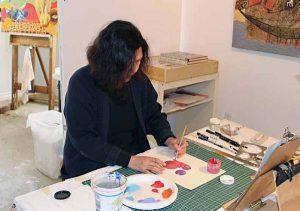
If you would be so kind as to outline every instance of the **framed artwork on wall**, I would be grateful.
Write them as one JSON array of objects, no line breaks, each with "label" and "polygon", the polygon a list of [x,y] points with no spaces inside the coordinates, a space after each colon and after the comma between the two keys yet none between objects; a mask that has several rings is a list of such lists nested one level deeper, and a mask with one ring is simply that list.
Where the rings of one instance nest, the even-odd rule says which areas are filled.
[{"label": "framed artwork on wall", "polygon": [[300,0],[236,0],[234,13],[233,36],[232,46],[238,48],[267,52],[284,55],[295,57],[300,57]]},{"label": "framed artwork on wall", "polygon": [[1,22],[2,20],[1,29],[4,32],[17,32],[24,33],[47,34],[56,35],[58,26],[57,25],[58,18],[57,11],[57,0],[0,0],[1,16]]}]

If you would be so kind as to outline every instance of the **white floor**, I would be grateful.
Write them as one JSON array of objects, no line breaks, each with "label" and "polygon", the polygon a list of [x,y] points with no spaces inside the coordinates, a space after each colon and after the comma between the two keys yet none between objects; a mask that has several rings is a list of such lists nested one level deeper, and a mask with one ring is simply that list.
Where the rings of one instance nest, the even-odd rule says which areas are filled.
[{"label": "white floor", "polygon": [[49,185],[60,181],[60,179],[56,180],[51,179],[39,172],[34,166],[34,157],[33,142],[30,128],[26,128],[26,123],[28,114],[47,110],[47,105],[33,103],[29,103],[20,107],[14,111],[10,111],[5,114],[0,114],[0,211],[9,210],[9,209],[13,203],[13,199],[17,196]]}]

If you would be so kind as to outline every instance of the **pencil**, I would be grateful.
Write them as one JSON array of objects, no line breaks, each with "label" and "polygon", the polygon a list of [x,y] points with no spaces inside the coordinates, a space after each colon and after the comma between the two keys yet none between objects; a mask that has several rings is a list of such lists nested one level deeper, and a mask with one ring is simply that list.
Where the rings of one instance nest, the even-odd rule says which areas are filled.
[{"label": "pencil", "polygon": [[[186,132],[187,126],[185,126],[180,140],[179,145],[180,147],[181,145],[183,140]],[[178,155],[178,151],[176,151],[175,160],[177,160]]]}]

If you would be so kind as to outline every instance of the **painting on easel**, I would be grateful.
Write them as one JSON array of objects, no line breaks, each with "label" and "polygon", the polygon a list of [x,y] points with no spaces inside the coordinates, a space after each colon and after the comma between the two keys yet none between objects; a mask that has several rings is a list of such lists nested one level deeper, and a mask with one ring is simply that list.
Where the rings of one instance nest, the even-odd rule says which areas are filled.
[{"label": "painting on easel", "polygon": [[295,57],[300,57],[300,0],[236,0],[235,9],[233,31],[233,39],[232,46],[234,47],[253,50],[273,53]]},{"label": "painting on easel", "polygon": [[56,35],[58,26],[57,25],[58,18],[57,11],[57,0],[2,0],[0,4],[1,10],[1,16],[2,26],[1,28],[3,32],[15,32],[26,33],[43,34],[47,34]]}]

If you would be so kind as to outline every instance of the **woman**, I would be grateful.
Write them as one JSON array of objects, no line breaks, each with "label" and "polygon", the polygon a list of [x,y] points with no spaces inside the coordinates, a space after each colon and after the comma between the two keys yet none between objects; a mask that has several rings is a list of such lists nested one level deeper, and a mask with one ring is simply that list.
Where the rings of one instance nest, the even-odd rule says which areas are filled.
[{"label": "woman", "polygon": [[187,145],[186,141],[180,146],[171,130],[165,114],[161,112],[161,107],[157,102],[157,94],[145,73],[149,59],[148,54],[148,45],[138,29],[130,22],[118,20],[111,23],[101,31],[87,51],[88,65],[81,68],[74,73],[69,82],[68,90],[66,95],[64,112],[68,128],[64,150],[64,160],[61,172],[64,179],[81,175],[93,170],[109,165],[118,165],[147,173],[162,173],[165,163],[157,158],[135,155],[150,149],[146,135],[151,134],[156,138],[158,145],[165,145],[173,149],[180,155],[185,153]]}]

